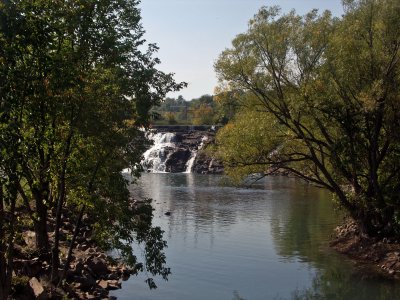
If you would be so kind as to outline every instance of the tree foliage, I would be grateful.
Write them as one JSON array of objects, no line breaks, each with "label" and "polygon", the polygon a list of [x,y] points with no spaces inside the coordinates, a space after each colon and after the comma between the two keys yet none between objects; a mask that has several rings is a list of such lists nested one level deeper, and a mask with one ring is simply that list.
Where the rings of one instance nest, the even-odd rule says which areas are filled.
[{"label": "tree foliage", "polygon": [[[97,225],[98,234],[111,247],[122,246],[122,240],[131,241],[127,234],[136,228],[135,212],[128,207],[127,181],[122,177],[121,170],[129,166],[138,175],[140,158],[148,143],[140,127],[148,125],[150,109],[161,101],[169,91],[178,91],[185,83],[174,83],[173,75],[157,71],[158,58],[153,57],[158,48],[153,44],[146,45],[140,21],[140,11],[137,7],[138,1],[102,0],[80,1],[8,0],[0,3],[0,228],[1,299],[7,298],[12,268],[12,253],[15,222],[15,206],[22,206],[33,222],[36,235],[36,248],[45,254],[50,251],[48,220],[49,213],[53,213],[56,221],[52,254],[53,282],[58,281],[59,253],[59,234],[63,208],[67,207],[82,218],[84,213],[89,214]],[[107,231],[115,234],[113,236],[101,234]]]},{"label": "tree foliage", "polygon": [[183,124],[204,125],[217,124],[222,120],[221,113],[218,112],[219,108],[212,95],[202,95],[201,97],[186,101],[182,96],[178,96],[178,98],[167,98],[158,106],[152,110],[154,118],[153,123],[156,124],[161,124],[166,122],[169,124]]},{"label": "tree foliage", "polygon": [[[244,95],[240,100],[241,110],[250,112],[237,114],[235,120],[219,134],[220,153],[232,172],[247,173],[246,169],[252,172],[264,172],[270,167],[276,166],[288,170],[294,175],[332,191],[338,201],[360,225],[364,232],[373,235],[400,234],[399,131],[399,84],[400,6],[397,1],[360,0],[344,2],[346,13],[341,19],[333,18],[329,12],[318,13],[315,9],[304,16],[299,16],[294,11],[282,15],[278,7],[262,8],[249,23],[248,31],[237,36],[232,43],[232,47],[221,54],[215,66],[224,91],[240,92]],[[231,148],[232,135],[240,136],[246,146]],[[251,113],[261,116],[262,122],[250,121]],[[259,148],[254,141],[256,136],[259,140]]]}]

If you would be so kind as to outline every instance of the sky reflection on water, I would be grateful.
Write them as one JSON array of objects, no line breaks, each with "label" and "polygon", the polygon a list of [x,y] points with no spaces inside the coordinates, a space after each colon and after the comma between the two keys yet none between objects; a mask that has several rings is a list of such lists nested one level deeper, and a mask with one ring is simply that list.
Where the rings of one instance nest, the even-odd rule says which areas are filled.
[{"label": "sky reflection on water", "polygon": [[[219,186],[222,177],[217,176],[186,174],[152,174],[144,174],[138,186],[131,186],[131,192],[138,197],[148,197],[154,199],[154,223],[162,228],[169,247],[166,252],[168,264],[172,271],[168,283],[156,278],[158,289],[150,291],[144,282],[145,276],[142,274],[123,283],[123,289],[112,293],[121,300],[136,299],[325,299],[394,299],[399,287],[387,281],[363,279],[359,273],[355,273],[351,263],[331,250],[327,245],[333,229],[340,221],[340,213],[335,213],[330,194],[325,191],[285,177],[271,177],[257,184],[255,189],[240,189],[233,187]],[[171,216],[166,216],[165,212],[171,212]]]}]

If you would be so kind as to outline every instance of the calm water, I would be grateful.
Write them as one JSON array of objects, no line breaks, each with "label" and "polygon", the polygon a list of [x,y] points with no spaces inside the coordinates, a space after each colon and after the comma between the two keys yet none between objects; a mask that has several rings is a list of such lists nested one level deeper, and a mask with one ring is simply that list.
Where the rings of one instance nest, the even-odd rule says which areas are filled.
[{"label": "calm water", "polygon": [[[122,290],[112,292],[119,300],[138,299],[186,299],[362,299],[400,299],[400,289],[395,283],[378,279],[368,279],[349,261],[334,252],[327,246],[332,230],[340,221],[340,217],[331,204],[329,194],[323,190],[314,188],[295,180],[282,177],[269,178],[252,189],[242,189],[220,186],[222,177],[216,176],[188,174],[144,174],[137,186],[132,186],[132,193],[141,197],[149,197],[154,199],[155,217],[153,222],[164,230],[168,246],[166,253],[168,265],[172,272],[167,283],[157,277],[158,290],[149,290],[145,282],[145,275],[134,276],[124,283]],[[168,211],[172,212],[169,217],[164,214]]]}]

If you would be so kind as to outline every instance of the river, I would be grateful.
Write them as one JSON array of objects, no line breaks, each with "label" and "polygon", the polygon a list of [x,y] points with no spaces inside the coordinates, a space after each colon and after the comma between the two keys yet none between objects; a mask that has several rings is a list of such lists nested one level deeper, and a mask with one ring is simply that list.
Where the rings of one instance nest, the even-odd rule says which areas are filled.
[{"label": "river", "polygon": [[250,189],[224,186],[222,176],[187,174],[159,174],[147,173],[142,176],[137,185],[130,186],[132,194],[139,197],[149,197],[154,199],[154,223],[165,231],[164,236],[168,243],[166,251],[167,263],[172,272],[167,282],[156,277],[157,290],[149,290],[145,281],[145,274],[131,277],[128,281],[123,283],[122,289],[110,294],[121,300],[142,299],[160,300],[207,299],[342,299],[361,300],[398,299],[400,292],[399,286],[388,280],[370,277],[352,262],[330,249],[328,245],[333,229],[341,221],[342,213],[336,211],[332,203],[330,194],[324,190],[313,187],[297,180],[284,177],[269,177]]}]

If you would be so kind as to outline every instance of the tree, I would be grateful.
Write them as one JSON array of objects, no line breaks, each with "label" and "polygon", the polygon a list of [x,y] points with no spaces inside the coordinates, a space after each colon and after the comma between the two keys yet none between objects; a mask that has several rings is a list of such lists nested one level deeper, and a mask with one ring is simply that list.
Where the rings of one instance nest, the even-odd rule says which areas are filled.
[{"label": "tree", "polygon": [[370,235],[387,235],[400,234],[399,183],[400,165],[399,150],[399,54],[400,44],[399,19],[400,7],[396,1],[359,0],[345,2],[346,13],[342,19],[332,18],[328,11],[321,14],[314,10],[302,17],[292,12],[280,16],[279,8],[262,8],[250,22],[248,31],[237,36],[232,43],[232,48],[223,52],[215,65],[221,85],[253,95],[251,103],[244,98],[241,103],[249,110],[265,116],[265,122],[257,126],[250,124],[242,129],[242,143],[246,144],[255,134],[268,144],[264,147],[256,147],[253,142],[245,160],[238,159],[244,154],[229,148],[231,136],[238,133],[238,128],[247,116],[241,113],[218,137],[221,155],[232,172],[252,167],[251,171],[265,172],[268,167],[279,167],[290,171],[294,175],[333,192],[337,200],[359,224],[363,232]]},{"label": "tree", "polygon": [[212,107],[204,103],[201,103],[198,108],[193,111],[193,124],[196,125],[208,125],[213,124],[213,120],[214,114]]},{"label": "tree", "polygon": [[[116,233],[114,237],[98,234],[104,237],[104,243],[114,247],[122,246],[127,257],[129,249],[121,240],[131,241],[127,236],[129,231],[143,229],[145,233],[141,240],[160,239],[161,235],[151,236],[152,229],[137,226],[136,211],[129,209],[127,183],[121,173],[122,168],[129,167],[138,175],[141,156],[148,143],[139,127],[148,125],[150,109],[161,101],[169,91],[177,91],[186,84],[174,82],[172,74],[166,74],[157,70],[158,59],[153,57],[158,48],[151,43],[146,50],[137,1],[98,0],[88,1],[9,1],[0,3],[0,136],[1,163],[0,168],[0,226],[6,230],[1,232],[0,253],[2,298],[7,297],[7,288],[12,272],[13,233],[15,205],[22,205],[34,224],[37,250],[48,255],[50,248],[47,225],[49,212],[55,216],[54,242],[52,248],[52,278],[54,283],[58,283],[59,253],[59,234],[63,208],[67,208],[77,213],[77,225],[85,212],[92,212],[95,224],[108,221],[106,230]],[[101,216],[93,211],[100,203],[108,206],[109,210],[103,210]]]}]

